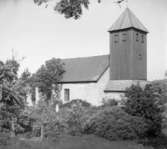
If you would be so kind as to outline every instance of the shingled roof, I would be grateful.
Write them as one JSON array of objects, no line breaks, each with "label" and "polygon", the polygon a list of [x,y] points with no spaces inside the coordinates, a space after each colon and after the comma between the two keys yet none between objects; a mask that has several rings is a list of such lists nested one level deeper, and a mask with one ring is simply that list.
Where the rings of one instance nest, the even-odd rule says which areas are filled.
[{"label": "shingled roof", "polygon": [[110,32],[117,31],[130,28],[133,28],[146,32],[147,34],[148,30],[146,28],[140,21],[133,13],[129,8],[126,8],[126,9],[116,21],[110,28],[109,30]]},{"label": "shingled roof", "polygon": [[63,78],[60,83],[82,83],[93,82],[97,82],[109,66],[109,55],[102,55],[100,56],[84,57],[78,58],[62,59],[62,61],[65,65],[64,64],[65,70],[66,72],[64,73]]}]

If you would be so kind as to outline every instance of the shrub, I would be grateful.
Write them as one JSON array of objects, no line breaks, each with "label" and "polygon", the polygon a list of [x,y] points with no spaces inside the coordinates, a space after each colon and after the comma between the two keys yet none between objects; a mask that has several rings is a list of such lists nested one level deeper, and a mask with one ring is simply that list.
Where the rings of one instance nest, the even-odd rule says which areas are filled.
[{"label": "shrub", "polygon": [[69,110],[69,114],[67,118],[66,122],[68,126],[68,128],[69,134],[74,135],[80,135],[82,133],[83,129],[82,125],[83,123],[83,117],[85,110],[83,106],[82,108],[82,106],[78,104],[79,105],[75,105]]},{"label": "shrub", "polygon": [[0,136],[0,146],[3,145],[7,145],[10,141],[10,137],[9,133],[2,133],[1,131]]},{"label": "shrub", "polygon": [[106,107],[106,108],[99,110],[89,119],[88,118],[87,123],[84,128],[84,132],[87,133],[92,133],[98,136],[103,137],[110,140],[118,140],[135,139],[140,137],[143,136],[143,135],[147,129],[147,126],[142,118],[132,116],[123,111],[121,108],[117,107],[109,108],[111,107]]},{"label": "shrub", "polygon": [[118,101],[114,100],[116,99],[104,98],[102,101],[102,106],[112,106],[110,107],[115,106],[119,105],[118,104]]},{"label": "shrub", "polygon": [[94,110],[94,108],[87,102],[80,100],[74,100],[70,102],[66,104],[65,104],[61,107],[59,111],[56,115],[56,117],[53,122],[48,123],[45,128],[46,128],[46,136],[49,137],[54,136],[54,138],[59,137],[57,136],[66,134],[75,135],[80,135],[83,133],[83,129],[86,121],[92,114]]},{"label": "shrub", "polygon": [[144,118],[148,126],[148,129],[145,135],[145,136],[149,137],[153,137],[157,136],[161,134],[162,121],[163,119],[162,114],[163,110],[161,102],[161,97],[160,90],[159,90],[152,85],[146,85],[144,89],[143,90],[140,86],[136,86],[132,85],[129,89],[128,87],[126,94],[125,93],[126,99],[124,105],[124,110],[129,114],[133,116],[136,116]]},{"label": "shrub", "polygon": [[86,108],[92,107],[91,106],[91,104],[86,101],[80,99],[76,99],[74,100],[73,100],[62,105],[61,107],[64,108],[71,108],[76,105],[77,107],[78,105],[83,107]]},{"label": "shrub", "polygon": [[45,127],[45,137],[49,139],[50,140],[57,140],[59,137],[60,136],[64,134],[66,134],[67,130],[67,126],[65,122],[64,124],[64,122],[57,119],[58,120],[53,121],[55,122],[48,123]]}]

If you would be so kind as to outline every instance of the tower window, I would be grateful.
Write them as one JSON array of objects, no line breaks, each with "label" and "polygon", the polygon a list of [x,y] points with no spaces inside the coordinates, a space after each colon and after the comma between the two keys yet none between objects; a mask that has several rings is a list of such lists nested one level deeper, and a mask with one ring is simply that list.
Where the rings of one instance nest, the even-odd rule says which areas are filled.
[{"label": "tower window", "polygon": [[114,43],[118,43],[119,39],[119,35],[117,34],[115,34],[114,37]]},{"label": "tower window", "polygon": [[142,33],[141,38],[141,43],[144,43],[144,35]]},{"label": "tower window", "polygon": [[136,41],[139,41],[139,33],[136,33]]},{"label": "tower window", "polygon": [[64,89],[64,101],[66,102],[70,101],[70,89]]},{"label": "tower window", "polygon": [[126,33],[122,33],[122,41],[125,42],[126,40],[127,33],[126,35]]},{"label": "tower window", "polygon": [[142,54],[139,54],[138,56],[139,60],[142,60]]}]

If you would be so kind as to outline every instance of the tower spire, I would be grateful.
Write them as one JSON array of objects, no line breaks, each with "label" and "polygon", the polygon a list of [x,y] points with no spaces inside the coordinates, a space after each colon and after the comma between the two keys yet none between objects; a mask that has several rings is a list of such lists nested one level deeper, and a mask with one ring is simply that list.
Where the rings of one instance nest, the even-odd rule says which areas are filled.
[{"label": "tower spire", "polygon": [[146,28],[140,21],[133,13],[128,7],[127,7],[123,13],[121,15],[110,28],[109,31],[110,32],[120,31],[121,30],[133,28],[144,32],[147,33],[148,33],[148,30]]}]

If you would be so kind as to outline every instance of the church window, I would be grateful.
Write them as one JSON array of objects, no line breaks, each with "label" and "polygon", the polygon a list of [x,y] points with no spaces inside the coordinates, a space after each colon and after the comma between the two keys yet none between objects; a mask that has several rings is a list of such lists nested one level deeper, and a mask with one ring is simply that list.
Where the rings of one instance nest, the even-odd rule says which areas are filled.
[{"label": "church window", "polygon": [[70,89],[64,89],[64,101],[66,102],[70,101]]},{"label": "church window", "polygon": [[117,34],[115,34],[114,37],[114,43],[118,43],[119,39],[119,35]]},{"label": "church window", "polygon": [[139,41],[139,33],[136,33],[136,41]]},{"label": "church window", "polygon": [[126,40],[127,33],[126,35],[126,33],[122,33],[122,41],[125,42]]}]

